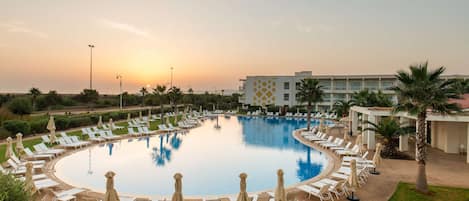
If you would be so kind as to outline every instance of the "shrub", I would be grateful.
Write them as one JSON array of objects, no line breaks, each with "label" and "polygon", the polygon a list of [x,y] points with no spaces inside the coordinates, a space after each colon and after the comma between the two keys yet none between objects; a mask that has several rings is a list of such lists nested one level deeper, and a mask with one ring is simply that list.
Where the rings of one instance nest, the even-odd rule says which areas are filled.
[{"label": "shrub", "polygon": [[11,100],[8,105],[8,108],[12,113],[20,115],[31,114],[33,110],[32,104],[30,100],[26,98],[16,98],[12,100]]},{"label": "shrub", "polygon": [[70,128],[74,128],[79,127],[86,126],[94,124],[90,117],[83,116],[81,117],[76,117],[70,118],[69,126]]},{"label": "shrub", "polygon": [[25,183],[11,175],[8,175],[0,174],[0,200],[3,201],[27,201],[31,200],[31,196],[30,193],[24,190],[24,187]]},{"label": "shrub", "polygon": [[25,135],[31,134],[30,125],[28,122],[20,120],[8,120],[3,122],[3,127],[13,135],[14,135],[19,132],[23,133]]},{"label": "shrub", "polygon": [[6,108],[4,107],[0,107],[0,125],[3,121],[8,120],[14,119],[18,118],[17,115],[14,114]]},{"label": "shrub", "polygon": [[66,117],[62,117],[60,118],[56,118],[55,121],[55,125],[57,130],[64,130],[69,128],[70,120],[70,118]]},{"label": "shrub", "polygon": [[0,127],[0,139],[4,139],[11,136],[11,133],[2,127]]},{"label": "shrub", "polygon": [[43,133],[47,132],[47,128],[48,119],[40,119],[38,120],[32,121],[30,122],[31,132],[32,133],[36,134],[37,133]]}]

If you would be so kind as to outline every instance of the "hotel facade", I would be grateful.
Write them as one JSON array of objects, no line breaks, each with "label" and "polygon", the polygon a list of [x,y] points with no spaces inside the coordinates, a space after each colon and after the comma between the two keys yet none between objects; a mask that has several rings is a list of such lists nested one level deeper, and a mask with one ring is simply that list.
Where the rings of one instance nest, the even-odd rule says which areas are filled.
[{"label": "hotel facade", "polygon": [[[291,107],[297,105],[302,105],[296,99],[299,85],[302,79],[309,78],[317,79],[322,87],[324,91],[323,101],[316,104],[316,111],[331,111],[334,103],[341,100],[347,101],[352,98],[353,93],[366,89],[376,92],[380,90],[383,93],[388,96],[391,101],[397,102],[397,97],[390,88],[396,84],[396,79],[394,75],[313,75],[311,71],[300,71],[291,76],[248,76],[244,79],[241,79],[240,94],[239,102],[245,105],[258,106],[276,105],[277,106],[287,106]],[[467,76],[453,75],[449,75],[442,78],[449,79],[456,78],[467,79]]]}]

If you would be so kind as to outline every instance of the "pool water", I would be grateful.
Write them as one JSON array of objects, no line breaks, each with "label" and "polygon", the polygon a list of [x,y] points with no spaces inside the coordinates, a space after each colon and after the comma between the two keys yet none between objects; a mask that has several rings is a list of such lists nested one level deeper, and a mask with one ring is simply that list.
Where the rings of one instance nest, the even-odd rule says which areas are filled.
[{"label": "pool water", "polygon": [[[215,119],[205,120],[200,127],[195,128],[184,134],[173,133],[153,136],[122,140],[112,143],[103,144],[79,151],[58,161],[56,165],[56,176],[65,182],[78,187],[82,187],[105,192],[105,179],[104,174],[108,171],[116,172],[115,181],[116,190],[122,194],[155,196],[159,195],[170,196],[174,191],[174,182],[173,175],[178,172],[183,173],[183,194],[190,196],[236,194],[239,190],[239,175],[242,171],[248,174],[247,187],[249,192],[253,192],[274,189],[276,185],[276,172],[279,168],[283,169],[285,182],[287,186],[306,180],[319,174],[326,165],[327,161],[327,156],[296,141],[292,136],[292,131],[296,129],[306,127],[306,121],[302,119],[252,117],[234,116],[229,118],[221,116],[217,120],[221,128],[217,129],[213,127],[218,123]],[[312,125],[317,125],[319,121],[313,120]]]}]

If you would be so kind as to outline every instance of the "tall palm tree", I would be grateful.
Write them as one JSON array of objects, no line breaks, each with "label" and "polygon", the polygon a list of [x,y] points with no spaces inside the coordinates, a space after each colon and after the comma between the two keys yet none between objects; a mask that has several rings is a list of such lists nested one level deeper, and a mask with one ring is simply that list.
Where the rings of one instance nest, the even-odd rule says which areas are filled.
[{"label": "tall palm tree", "polygon": [[333,111],[337,113],[337,116],[342,117],[348,116],[350,108],[354,105],[354,102],[351,100],[347,101],[343,100],[338,100],[340,101],[335,102],[333,106]]},{"label": "tall palm tree", "polygon": [[36,100],[38,96],[42,94],[42,92],[37,88],[34,87],[29,90],[29,94],[31,95],[32,99],[32,104],[34,111],[36,108]]},{"label": "tall palm tree", "polygon": [[307,104],[307,129],[310,130],[311,120],[311,114],[312,106],[318,102],[322,101],[323,92],[322,88],[323,87],[319,85],[319,81],[315,79],[307,78],[302,80],[301,79],[300,85],[298,89],[297,96],[297,101],[304,103],[305,101]]},{"label": "tall palm tree", "polygon": [[396,147],[398,146],[398,141],[396,141],[396,137],[410,133],[415,132],[415,127],[410,126],[406,125],[402,125],[394,118],[389,117],[387,118],[383,118],[378,124],[368,121],[365,122],[371,125],[363,130],[365,131],[369,130],[375,132],[380,135],[384,138],[384,145],[385,145],[383,149],[382,154],[388,157],[398,156],[398,152]]},{"label": "tall palm tree", "polygon": [[159,97],[160,109],[161,115],[160,113],[161,120],[164,124],[164,117],[163,119],[164,114],[164,110],[163,106],[165,98],[166,92],[167,87],[164,85],[157,85],[156,88],[153,89],[153,93]]},{"label": "tall palm tree", "polygon": [[142,87],[140,90],[140,92],[142,95],[142,106],[145,106],[145,95],[148,94],[148,91],[146,87]]},{"label": "tall palm tree", "polygon": [[398,85],[392,88],[398,96],[399,102],[394,108],[394,112],[407,111],[409,114],[417,116],[416,149],[416,158],[418,165],[418,173],[416,183],[416,190],[424,193],[428,193],[428,188],[426,174],[426,158],[427,154],[426,145],[426,124],[425,124],[428,112],[443,114],[450,114],[456,111],[460,111],[459,106],[455,103],[448,103],[448,100],[452,98],[460,98],[460,96],[452,86],[454,80],[442,80],[441,77],[446,68],[442,67],[429,71],[428,66],[428,62],[415,66],[410,66],[409,68],[410,72],[402,71],[397,72],[396,77],[399,82]]},{"label": "tall palm tree", "polygon": [[177,113],[177,103],[181,100],[183,95],[181,90],[180,89],[180,88],[174,86],[168,90],[168,98],[170,102],[170,103],[173,107],[175,112]]}]

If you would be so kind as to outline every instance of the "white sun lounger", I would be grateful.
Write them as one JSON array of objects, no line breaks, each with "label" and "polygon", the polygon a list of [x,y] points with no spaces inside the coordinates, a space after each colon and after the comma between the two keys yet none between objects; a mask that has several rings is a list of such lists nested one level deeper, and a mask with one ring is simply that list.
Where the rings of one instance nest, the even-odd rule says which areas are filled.
[{"label": "white sun lounger", "polygon": [[329,193],[330,184],[327,184],[325,185],[319,189],[313,187],[308,185],[302,185],[297,187],[297,189],[301,190],[307,193],[308,193],[308,197],[309,199],[311,195],[318,197],[321,201],[329,200],[333,200],[333,198],[330,192]]},{"label": "white sun lounger", "polygon": [[30,162],[31,163],[34,165],[44,165],[45,163],[45,161],[43,160],[26,161],[22,161],[13,154],[10,158],[11,159],[17,164],[21,166],[24,166],[25,164]]},{"label": "white sun lounger", "polygon": [[100,137],[96,137],[95,133],[88,133],[87,135],[89,136],[88,140],[90,140],[94,142],[98,142],[99,143],[104,141],[106,140]]},{"label": "white sun lounger", "polygon": [[53,187],[58,185],[60,184],[50,179],[42,179],[44,180],[40,180],[34,181],[35,187],[40,190],[43,189]]},{"label": "white sun lounger", "polygon": [[49,159],[49,160],[55,157],[55,155],[51,154],[44,154],[34,153],[28,148],[24,148],[24,151],[25,153],[28,158],[39,159]]},{"label": "white sun lounger", "polygon": [[80,144],[76,144],[71,141],[72,140],[68,138],[68,141],[65,140],[65,138],[60,138],[58,139],[59,143],[59,146],[66,148],[80,148],[81,146]]},{"label": "white sun lounger", "polygon": [[14,170],[16,169],[4,169],[2,165],[0,165],[0,172],[3,174],[7,174],[20,175],[24,175],[26,173],[26,169]]},{"label": "white sun lounger", "polygon": [[140,133],[136,132],[135,132],[134,128],[130,127],[128,127],[128,134],[132,136],[137,136],[142,135]]},{"label": "white sun lounger", "polygon": [[43,143],[39,143],[41,144],[37,144],[33,146],[37,153],[46,154],[51,154],[58,155],[63,153],[66,151],[63,149],[50,149]]},{"label": "white sun lounger", "polygon": [[[8,159],[7,162],[7,163],[11,168],[15,170],[20,170],[25,169],[27,168],[23,165],[18,164],[13,161],[12,159]],[[40,169],[44,168],[44,164],[38,164],[34,165],[33,163],[33,169]]]}]

